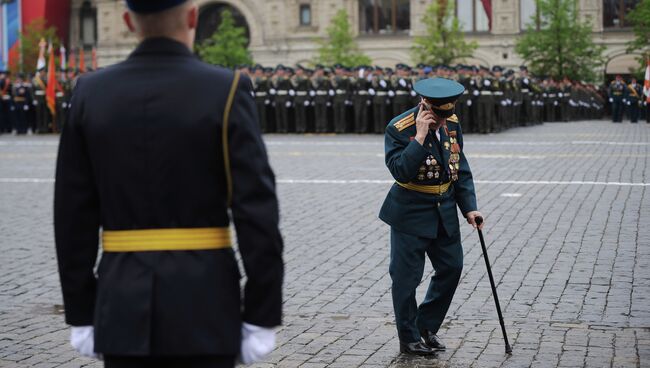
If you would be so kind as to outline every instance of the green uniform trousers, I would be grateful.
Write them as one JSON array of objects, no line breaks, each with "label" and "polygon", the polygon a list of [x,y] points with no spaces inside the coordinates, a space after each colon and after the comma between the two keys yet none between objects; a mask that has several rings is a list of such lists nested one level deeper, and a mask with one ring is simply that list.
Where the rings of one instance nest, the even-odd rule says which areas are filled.
[{"label": "green uniform trousers", "polygon": [[[435,240],[411,235],[391,229],[391,253],[389,270],[392,281],[392,297],[399,338],[401,342],[408,343],[420,341],[420,330],[424,329],[436,333],[442,324],[451,302],[460,278],[463,266],[463,253],[459,231],[451,237],[447,235],[440,223],[438,236]],[[425,254],[429,259],[435,271],[430,283],[424,300],[418,308],[415,297],[417,287],[420,283],[424,272]]]}]

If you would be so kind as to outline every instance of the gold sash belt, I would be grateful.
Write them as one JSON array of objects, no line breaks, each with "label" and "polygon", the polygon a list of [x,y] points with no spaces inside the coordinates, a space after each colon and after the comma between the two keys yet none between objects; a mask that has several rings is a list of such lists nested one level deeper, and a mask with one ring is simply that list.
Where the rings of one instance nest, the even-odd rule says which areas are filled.
[{"label": "gold sash belt", "polygon": [[398,182],[396,183],[406,189],[423,193],[440,195],[447,192],[451,184],[451,182],[439,185],[422,185],[410,183],[402,183]]},{"label": "gold sash belt", "polygon": [[103,252],[131,252],[164,251],[206,250],[227,248],[231,247],[231,237],[229,228],[225,227],[216,227],[212,228],[183,228],[107,231],[102,232]]}]

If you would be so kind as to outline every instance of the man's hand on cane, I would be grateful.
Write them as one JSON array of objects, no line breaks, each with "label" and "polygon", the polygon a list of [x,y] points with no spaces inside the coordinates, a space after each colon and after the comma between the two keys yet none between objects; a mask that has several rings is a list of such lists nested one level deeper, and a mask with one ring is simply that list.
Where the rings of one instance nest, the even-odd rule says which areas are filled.
[{"label": "man's hand on cane", "polygon": [[[467,222],[472,225],[474,229],[477,229],[476,218],[479,217],[483,217],[481,213],[478,211],[471,211],[466,214]],[[483,221],[479,226],[478,224],[478,230],[482,230],[484,225]]]}]

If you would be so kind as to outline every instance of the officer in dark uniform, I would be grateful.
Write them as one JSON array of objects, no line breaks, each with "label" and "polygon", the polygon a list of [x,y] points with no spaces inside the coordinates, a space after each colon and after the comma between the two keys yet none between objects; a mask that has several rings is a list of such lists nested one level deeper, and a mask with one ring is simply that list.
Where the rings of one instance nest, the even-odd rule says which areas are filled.
[{"label": "officer in dark uniform", "polygon": [[[62,132],[57,164],[54,211],[56,246],[67,323],[72,325],[71,344],[84,355],[102,354],[107,367],[233,367],[237,354],[246,365],[264,357],[275,345],[275,326],[281,325],[283,265],[275,182],[260,133],[250,80],[246,76],[200,62],[191,51],[198,19],[198,8],[185,0],[128,0],[127,24],[142,42],[125,62],[83,76],[76,82],[69,119]],[[247,279],[240,301],[240,274],[231,241],[229,207]],[[101,236],[102,258],[94,275]],[[170,24],[162,27],[160,23],[168,18]],[[156,16],[163,9],[166,17]]]},{"label": "officer in dark uniform", "polygon": [[608,89],[609,101],[612,107],[612,122],[617,123],[622,122],[623,110],[623,99],[627,88],[621,76],[617,75],[615,80],[611,82]]},{"label": "officer in dark uniform", "polygon": [[[386,165],[396,181],[390,190],[381,209],[379,218],[391,226],[391,244],[390,273],[392,280],[392,295],[401,352],[420,355],[432,355],[436,349],[445,349],[444,345],[436,335],[444,319],[460,278],[463,265],[463,254],[456,206],[474,227],[475,219],[481,215],[477,210],[476,198],[471,170],[463,152],[463,136],[457,117],[453,115],[455,102],[464,90],[462,85],[447,79],[437,78],[423,80],[416,83],[415,90],[422,98],[421,104],[394,118],[387,126],[385,136],[385,151]],[[425,255],[429,257],[435,271],[424,300],[418,308],[415,298],[416,287],[420,284],[424,269]]]},{"label": "officer in dark uniform", "polygon": [[294,104],[296,133],[305,133],[307,129],[307,110],[311,103],[309,94],[310,88],[310,83],[309,79],[306,75],[306,70],[303,66],[298,65],[295,75],[291,78],[291,82],[294,92],[295,90]]},{"label": "officer in dark uniform", "polygon": [[533,94],[530,77],[528,75],[528,68],[524,65],[519,66],[519,76],[516,80],[521,94],[521,104],[519,107],[519,124],[522,126],[526,126],[531,125],[533,120],[532,105],[532,94]]},{"label": "officer in dark uniform", "polygon": [[639,109],[642,100],[643,92],[641,85],[637,84],[636,78],[631,78],[631,83],[626,87],[628,88],[627,93],[626,99],[628,107],[631,123],[638,123]]}]

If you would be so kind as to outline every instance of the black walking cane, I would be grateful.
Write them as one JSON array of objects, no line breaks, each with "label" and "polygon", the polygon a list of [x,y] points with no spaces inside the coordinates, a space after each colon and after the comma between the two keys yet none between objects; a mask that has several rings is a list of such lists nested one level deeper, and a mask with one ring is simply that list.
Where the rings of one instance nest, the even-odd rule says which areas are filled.
[{"label": "black walking cane", "polygon": [[479,227],[483,222],[483,217],[475,217],[475,223],[476,223],[483,254],[487,269],[492,290],[496,306],[498,316],[503,336],[505,343],[505,351],[508,355],[512,353],[512,349],[508,341],[508,339],[501,310],[496,287],[493,277],[485,243],[484,238],[482,232]]}]

